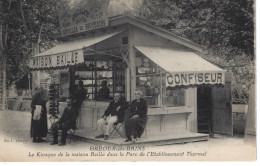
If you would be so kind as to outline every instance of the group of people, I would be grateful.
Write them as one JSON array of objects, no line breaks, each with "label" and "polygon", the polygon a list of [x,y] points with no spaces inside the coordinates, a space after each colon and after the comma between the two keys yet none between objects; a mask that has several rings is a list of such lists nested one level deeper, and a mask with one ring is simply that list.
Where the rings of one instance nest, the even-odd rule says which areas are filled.
[{"label": "group of people", "polygon": [[[112,130],[114,125],[116,125],[125,121],[125,134],[126,138],[125,142],[134,142],[141,137],[144,131],[147,121],[147,104],[145,100],[141,96],[141,92],[136,90],[135,95],[135,99],[129,105],[120,95],[120,93],[114,93],[114,100],[110,102],[109,106],[105,111],[103,116],[97,121],[97,125],[99,134],[94,138],[104,138],[105,140],[109,139],[109,135]],[[64,110],[62,115],[57,122],[53,123],[50,130],[53,136],[53,141],[49,144],[53,145],[57,144],[60,146],[66,145],[67,131],[76,126],[76,121],[78,116],[80,107],[83,101],[86,97],[87,92],[83,87],[83,82],[79,82],[78,88],[76,93],[72,97],[67,99],[67,106]],[[31,137],[33,138],[33,142],[37,143],[46,141],[41,138],[47,136],[47,117],[46,100],[38,98],[42,98],[43,90],[39,90],[33,95],[32,100],[31,106],[32,110],[31,131]],[[58,130],[62,131],[60,143],[58,143]],[[36,117],[38,105],[41,109],[39,118]],[[125,114],[127,108],[129,114],[126,118]]]},{"label": "group of people", "polygon": [[[67,99],[67,106],[64,110],[62,115],[58,120],[57,122],[53,123],[50,130],[53,136],[53,141],[49,144],[53,145],[58,144],[58,130],[62,130],[61,140],[59,144],[59,146],[61,146],[66,145],[66,141],[67,135],[68,130],[75,127],[77,118],[78,117],[79,109],[83,101],[86,97],[87,92],[86,91],[83,86],[83,82],[79,81],[78,87],[75,91],[74,95],[70,98]],[[47,124],[47,115],[46,102],[48,101],[47,97],[43,98],[43,96],[46,96],[46,92],[41,88],[39,91],[37,88],[35,93],[32,97],[31,108],[32,108],[31,131],[31,137],[33,138],[33,142],[36,143],[44,142],[47,140],[43,140],[42,137],[46,137],[48,129]],[[39,107],[40,105],[40,114],[39,116],[35,116],[36,112],[38,115],[37,107]]]},{"label": "group of people", "polygon": [[[134,95],[135,95],[135,100],[132,101],[129,107],[126,101],[122,99],[119,93],[115,93],[113,102],[111,101],[102,118],[97,121],[97,125],[99,134],[94,138],[103,138],[107,140],[112,129],[113,125],[115,125],[119,123],[121,123],[125,120],[125,134],[126,138],[125,142],[136,142],[139,137],[140,139],[144,131],[147,121],[147,105],[146,101],[142,98],[141,97],[141,93],[140,91],[136,91]],[[124,120],[125,114],[124,116],[125,111],[129,108],[129,114]]]}]

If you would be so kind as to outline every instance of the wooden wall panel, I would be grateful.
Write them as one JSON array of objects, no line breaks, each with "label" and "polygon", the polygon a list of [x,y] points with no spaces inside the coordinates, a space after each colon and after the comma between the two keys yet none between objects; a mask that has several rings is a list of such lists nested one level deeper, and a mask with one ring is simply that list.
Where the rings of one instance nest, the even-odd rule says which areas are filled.
[{"label": "wooden wall panel", "polygon": [[197,88],[188,88],[190,89],[186,89],[186,105],[191,107],[190,108],[190,109],[192,112],[188,117],[188,128],[187,130],[191,132],[198,132],[197,115]]}]

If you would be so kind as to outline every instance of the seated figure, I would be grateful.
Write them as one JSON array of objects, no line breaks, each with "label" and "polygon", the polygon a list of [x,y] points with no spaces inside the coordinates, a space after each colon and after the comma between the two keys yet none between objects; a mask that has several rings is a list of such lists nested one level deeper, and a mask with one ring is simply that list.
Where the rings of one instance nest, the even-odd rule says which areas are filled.
[{"label": "seated figure", "polygon": [[135,100],[132,101],[130,107],[130,118],[125,120],[125,134],[127,138],[125,141],[126,142],[132,141],[134,142],[139,138],[141,137],[144,131],[147,121],[147,105],[146,101],[142,98],[141,97],[141,91],[136,91],[135,94]]},{"label": "seated figure", "polygon": [[101,87],[97,94],[98,95],[94,98],[97,100],[101,100],[99,101],[104,100],[109,100],[110,96],[109,98],[110,91],[108,87],[107,86],[107,81],[103,80],[101,83]]},{"label": "seated figure", "polygon": [[111,101],[102,118],[97,121],[97,124],[99,135],[94,138],[104,138],[106,141],[108,138],[108,136],[111,131],[112,128],[115,123],[121,123],[124,119],[124,110],[127,109],[127,103],[121,98],[119,93],[115,93],[114,95],[114,99],[115,100]]},{"label": "seated figure", "polygon": [[63,113],[60,119],[55,123],[51,126],[51,131],[53,135],[53,141],[51,142],[51,146],[52,145],[58,144],[58,130],[62,130],[61,141],[59,145],[60,146],[66,145],[67,131],[72,128],[75,127],[76,123],[76,121],[78,114],[77,107],[73,106],[72,103],[73,103],[72,99],[67,99],[67,107],[65,108]]}]

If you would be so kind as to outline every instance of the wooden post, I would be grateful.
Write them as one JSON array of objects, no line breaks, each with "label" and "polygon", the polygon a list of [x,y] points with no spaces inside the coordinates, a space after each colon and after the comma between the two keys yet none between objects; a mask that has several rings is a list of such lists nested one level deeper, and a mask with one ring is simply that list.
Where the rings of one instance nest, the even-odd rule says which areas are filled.
[{"label": "wooden post", "polygon": [[251,144],[255,146],[256,144],[256,111],[255,96],[256,98],[255,92],[256,88],[255,84],[252,84],[250,87],[249,99],[248,106],[248,110],[246,118],[245,134],[244,139],[245,143],[247,143]]},{"label": "wooden post", "polygon": [[130,100],[133,100],[134,93],[136,89],[136,63],[135,65],[136,59],[136,53],[134,49],[134,34],[133,29],[134,28],[130,27],[129,36],[129,54],[130,70],[130,81],[131,79],[130,84],[131,82],[130,88],[131,92],[130,93]]},{"label": "wooden post", "polygon": [[125,76],[126,74],[125,81],[125,87],[126,91],[125,89],[126,97],[126,101],[131,101],[130,94],[131,90],[130,86],[131,88],[130,77],[130,67],[127,67],[125,71]]},{"label": "wooden post", "polygon": [[126,96],[124,97],[126,97],[126,101],[131,101],[131,81],[130,76],[131,78],[130,74],[131,75],[129,56],[129,50],[125,51],[127,52],[125,54],[123,50],[120,51],[122,57],[123,57],[124,60],[127,65],[127,67],[125,71],[125,90],[126,88],[125,92]]},{"label": "wooden post", "polygon": [[69,71],[69,81],[70,79],[69,88],[69,95],[71,98],[74,90],[75,82],[75,73],[76,67],[74,66],[70,66]]},{"label": "wooden post", "polygon": [[185,89],[185,106],[191,107],[190,108],[192,112],[189,116],[189,114],[186,115],[187,117],[186,116],[187,120],[186,118],[187,131],[192,132],[196,132],[194,133],[198,132],[198,128],[197,125],[198,127],[197,118],[197,88],[187,88],[189,89]]},{"label": "wooden post", "polygon": [[[160,91],[160,98],[157,100],[160,102],[159,107],[162,108],[163,106],[163,81],[162,83],[163,80],[162,79],[163,75],[162,77],[162,72],[163,71],[159,70],[160,75],[159,78],[160,79],[159,84],[159,88],[158,88]],[[158,70],[158,64],[157,66],[157,72]]]}]

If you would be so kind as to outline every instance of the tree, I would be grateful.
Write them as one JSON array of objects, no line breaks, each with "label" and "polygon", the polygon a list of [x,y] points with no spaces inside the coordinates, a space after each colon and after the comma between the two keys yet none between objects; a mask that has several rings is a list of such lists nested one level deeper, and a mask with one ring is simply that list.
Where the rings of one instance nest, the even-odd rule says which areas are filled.
[{"label": "tree", "polygon": [[8,44],[7,42],[8,32],[8,25],[5,25],[6,19],[9,15],[9,14],[11,7],[11,2],[10,0],[8,4],[7,2],[5,3],[9,5],[8,6],[4,6],[5,2],[4,4],[1,0],[0,5],[0,27],[0,63],[1,66],[0,71],[0,89],[1,87],[0,95],[1,109],[4,110],[5,110],[5,105],[6,101],[5,96],[6,98],[6,52]]},{"label": "tree", "polygon": [[28,69],[27,64],[29,56],[33,54],[38,53],[52,46],[55,41],[54,36],[55,31],[57,31],[58,23],[58,12],[63,8],[69,4],[69,0],[2,0],[0,3],[1,10],[0,13],[1,18],[0,25],[0,43],[1,47],[0,48],[2,60],[2,63],[6,65],[3,72],[1,73],[8,73],[8,74],[3,81],[4,85],[3,88],[4,90],[3,99],[5,99],[6,93],[6,85],[4,84],[10,85],[14,81],[20,78],[24,74],[28,73]]},{"label": "tree", "polygon": [[233,85],[233,96],[236,101],[247,101],[250,84],[254,82],[254,58],[254,23],[253,0],[177,0],[173,1],[169,0],[163,0],[159,1],[155,0],[144,0],[142,5],[137,8],[134,12],[137,16],[149,21],[154,24],[182,36],[190,39],[194,42],[204,47],[205,50],[208,50],[208,53],[204,55],[207,59],[228,68],[232,71],[234,76]]}]

